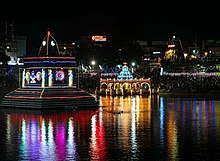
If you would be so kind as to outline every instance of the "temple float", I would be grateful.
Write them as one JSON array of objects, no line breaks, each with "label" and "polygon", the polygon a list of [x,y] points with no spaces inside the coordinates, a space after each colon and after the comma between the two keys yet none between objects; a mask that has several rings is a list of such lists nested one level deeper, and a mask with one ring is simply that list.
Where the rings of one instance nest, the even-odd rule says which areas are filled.
[{"label": "temple float", "polygon": [[59,49],[57,42],[54,38],[50,33],[50,31],[48,31],[42,42],[37,56],[30,56],[24,58],[24,64],[19,70],[19,88],[9,93],[4,96],[0,105],[2,107],[30,108],[33,109],[46,109],[69,108],[77,108],[98,107],[98,103],[95,96],[79,88],[79,79],[78,66],[74,56],[64,56],[60,54]]}]

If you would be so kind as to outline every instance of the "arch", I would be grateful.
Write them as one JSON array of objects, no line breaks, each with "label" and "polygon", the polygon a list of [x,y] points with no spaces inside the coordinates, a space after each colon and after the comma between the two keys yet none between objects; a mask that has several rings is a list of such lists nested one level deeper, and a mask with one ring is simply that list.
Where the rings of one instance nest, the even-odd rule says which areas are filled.
[{"label": "arch", "polygon": [[107,89],[108,86],[106,82],[104,82],[100,84],[100,89],[99,93],[102,95],[106,95]]},{"label": "arch", "polygon": [[[151,95],[151,87],[149,83],[147,82],[143,82],[145,83],[141,83],[141,86],[142,92],[148,92],[146,91],[144,90],[148,90]],[[143,87],[147,87],[145,86],[146,84],[148,88],[147,89]]]},{"label": "arch", "polygon": [[101,88],[105,87],[107,90],[107,85],[108,87],[107,83],[103,82],[105,83],[101,83]]},{"label": "arch", "polygon": [[142,90],[144,94],[151,94],[151,81],[148,79],[142,79],[128,80],[124,80],[106,79],[101,79],[100,81],[101,87],[100,85],[100,90],[102,90],[102,87],[106,88],[106,94],[115,95],[125,95],[142,94]]}]

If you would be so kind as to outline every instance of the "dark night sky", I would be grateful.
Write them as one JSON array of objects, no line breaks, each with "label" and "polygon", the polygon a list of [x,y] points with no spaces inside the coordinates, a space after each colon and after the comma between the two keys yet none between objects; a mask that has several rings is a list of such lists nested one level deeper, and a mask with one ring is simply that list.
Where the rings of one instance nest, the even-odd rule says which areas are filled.
[{"label": "dark night sky", "polygon": [[100,2],[88,1],[90,2],[82,1],[79,2],[62,0],[57,2],[55,1],[40,1],[20,2],[16,1],[16,3],[8,2],[0,6],[0,17],[2,21],[6,20],[10,21],[14,21],[15,35],[28,35],[28,39],[35,40],[43,37],[46,32],[47,28],[49,28],[56,39],[76,39],[80,36],[84,35],[95,34],[116,35],[119,37],[126,39],[142,39],[146,40],[150,38],[159,39],[168,39],[171,35],[176,35],[183,39],[190,39],[195,37],[214,38],[220,38],[220,29],[219,20],[220,12],[213,6],[219,6],[214,4],[196,4],[191,2],[171,1],[162,3],[157,1],[153,4],[148,2],[141,2],[135,1],[129,2],[127,1],[123,3],[118,1],[109,3],[105,1]]}]

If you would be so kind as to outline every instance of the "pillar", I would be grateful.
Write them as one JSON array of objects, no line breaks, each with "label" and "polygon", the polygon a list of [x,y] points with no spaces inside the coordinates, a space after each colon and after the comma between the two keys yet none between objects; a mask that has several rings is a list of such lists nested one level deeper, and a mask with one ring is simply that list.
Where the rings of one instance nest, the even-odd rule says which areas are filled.
[{"label": "pillar", "polygon": [[45,71],[46,70],[42,69],[42,82],[41,87],[44,88],[45,86]]},{"label": "pillar", "polygon": [[22,76],[22,89],[25,85],[25,81],[26,75],[25,69],[23,69]]}]

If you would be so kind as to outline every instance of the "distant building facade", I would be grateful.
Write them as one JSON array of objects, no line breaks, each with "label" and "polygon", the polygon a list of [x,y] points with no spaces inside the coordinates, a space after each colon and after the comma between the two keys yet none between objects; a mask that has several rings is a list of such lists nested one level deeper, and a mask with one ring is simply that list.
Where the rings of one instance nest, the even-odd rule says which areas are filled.
[{"label": "distant building facade", "polygon": [[[26,56],[26,47],[27,37],[25,36],[15,36],[14,33],[14,25],[13,23],[9,23],[5,22],[5,28],[1,31],[5,31],[1,33],[1,48],[3,48],[5,52],[5,53],[8,57],[9,55],[11,60],[7,63],[10,65],[14,65],[19,64],[19,63],[24,56]],[[2,25],[1,28],[3,28]]]}]

